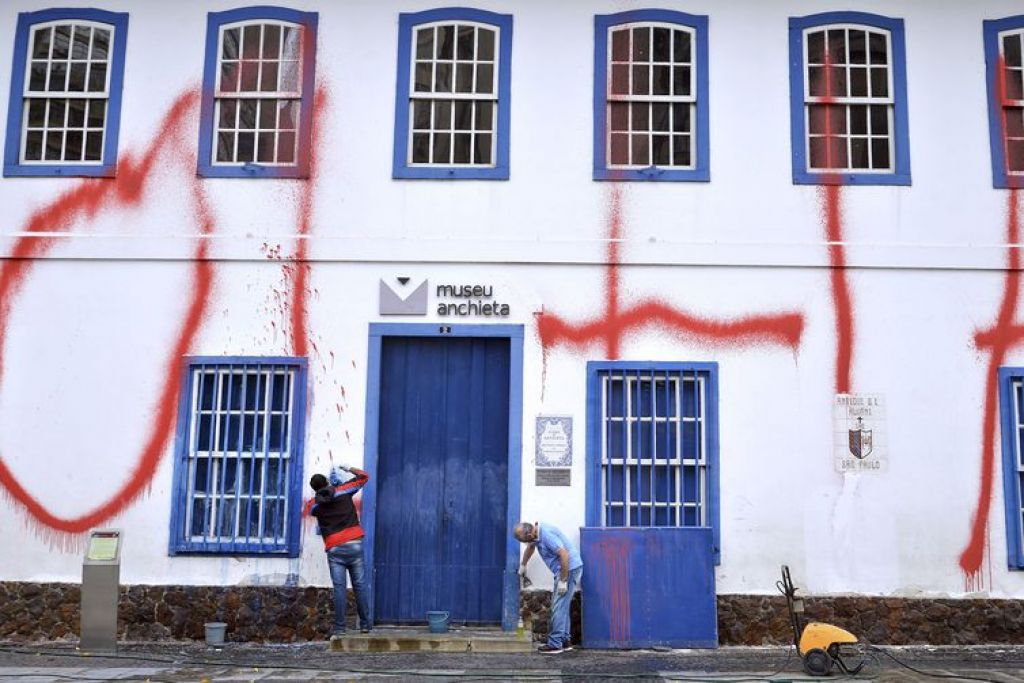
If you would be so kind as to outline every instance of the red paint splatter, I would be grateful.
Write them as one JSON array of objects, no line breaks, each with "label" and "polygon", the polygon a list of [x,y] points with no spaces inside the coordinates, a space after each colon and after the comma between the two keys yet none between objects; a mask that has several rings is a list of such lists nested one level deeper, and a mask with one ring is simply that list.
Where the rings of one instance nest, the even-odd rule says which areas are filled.
[{"label": "red paint splatter", "polygon": [[[994,478],[998,372],[1008,352],[1024,340],[1024,327],[1016,322],[1018,301],[1020,293],[1020,221],[1018,189],[1014,188],[1007,193],[1006,222],[1007,264],[1002,297],[996,319],[990,328],[975,330],[974,342],[978,350],[988,350],[989,359],[986,371],[982,427],[981,472],[977,503],[972,521],[969,541],[959,557],[959,565],[965,577],[966,590],[980,590],[983,586],[982,565],[986,552],[988,527]],[[997,80],[995,89],[1002,113],[1000,120],[1001,138],[1005,145],[1007,140],[1005,115],[1007,102],[1004,73],[1005,66],[1001,57],[993,74]]]},{"label": "red paint splatter", "polygon": [[318,173],[317,162],[317,154],[321,137],[320,119],[327,102],[326,89],[318,88],[314,98],[312,121],[312,138],[309,157],[309,178],[304,181],[300,192],[297,221],[297,240],[295,258],[297,266],[294,270],[294,279],[292,287],[291,323],[294,355],[302,357],[308,354],[307,341],[308,337],[307,302],[308,287],[307,282],[309,267],[304,265],[308,257],[308,240],[311,230],[311,219],[313,207],[313,197]]},{"label": "red paint splatter", "polygon": [[619,250],[623,225],[621,192],[618,183],[612,185],[609,198],[608,221],[609,225],[603,315],[575,325],[543,310],[536,315],[538,334],[545,353],[560,343],[580,350],[595,342],[604,342],[606,359],[620,358],[622,340],[648,327],[666,329],[682,339],[691,339],[708,345],[725,347],[746,344],[776,344],[795,349],[799,346],[805,319],[801,313],[789,313],[747,316],[730,320],[714,320],[697,317],[652,297],[625,308],[620,307]]},{"label": "red paint splatter", "polygon": [[[198,240],[194,257],[192,298],[165,366],[163,383],[156,402],[156,414],[139,458],[125,483],[106,501],[87,513],[73,518],[62,518],[51,513],[19,483],[4,461],[0,458],[0,483],[14,501],[20,504],[38,525],[66,534],[79,534],[108,520],[122,511],[141,494],[151,481],[174,427],[182,359],[193,343],[207,309],[212,287],[213,274],[205,240]],[[94,218],[103,211],[121,207],[134,207],[140,204],[156,163],[164,154],[184,164],[189,175],[194,174],[195,158],[187,150],[192,147],[183,130],[186,118],[194,112],[199,99],[198,91],[190,91],[177,98],[159,126],[160,132],[139,159],[126,153],[119,162],[117,178],[81,180],[51,203],[32,214],[22,231],[27,233],[70,232],[75,221]],[[3,355],[11,310],[22,285],[39,258],[54,246],[55,238],[27,235],[18,239],[0,271],[0,373],[3,367]],[[215,226],[202,185],[193,178],[191,185],[195,216],[201,234],[213,234]]]},{"label": "red paint splatter", "polygon": [[629,560],[632,543],[628,538],[609,538],[597,542],[594,547],[601,557],[602,565],[599,570],[605,579],[605,590],[610,602],[607,606],[609,621],[609,633],[611,641],[626,642],[630,637],[631,608],[630,593],[631,588]]}]

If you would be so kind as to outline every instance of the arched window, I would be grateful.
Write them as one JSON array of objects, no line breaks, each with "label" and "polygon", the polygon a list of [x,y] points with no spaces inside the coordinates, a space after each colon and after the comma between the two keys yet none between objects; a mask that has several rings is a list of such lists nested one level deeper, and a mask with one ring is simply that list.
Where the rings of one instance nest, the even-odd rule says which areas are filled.
[{"label": "arched window", "polygon": [[393,172],[394,178],[485,179],[507,179],[509,175],[509,76],[512,30],[512,16],[470,9],[455,8],[400,15],[395,142]]},{"label": "arched window", "polygon": [[128,14],[88,9],[57,9],[19,14],[17,27],[4,167],[4,175],[51,176],[111,176],[115,173]]},{"label": "arched window", "polygon": [[594,179],[639,180],[684,180],[705,181],[709,179],[708,146],[707,17],[662,10],[643,10],[595,17]]},{"label": "arched window", "polygon": [[994,186],[1002,188],[1024,188],[1024,61],[1021,56],[1024,45],[1024,15],[984,22],[984,36],[987,70],[990,134]]},{"label": "arched window", "polygon": [[905,53],[902,20],[855,12],[836,12],[790,19],[791,113],[793,144],[793,176],[796,183],[824,183],[898,185],[910,185],[906,103]]},{"label": "arched window", "polygon": [[199,150],[199,173],[204,176],[255,177],[307,177],[309,172],[317,15],[279,8],[258,7],[209,14]]}]

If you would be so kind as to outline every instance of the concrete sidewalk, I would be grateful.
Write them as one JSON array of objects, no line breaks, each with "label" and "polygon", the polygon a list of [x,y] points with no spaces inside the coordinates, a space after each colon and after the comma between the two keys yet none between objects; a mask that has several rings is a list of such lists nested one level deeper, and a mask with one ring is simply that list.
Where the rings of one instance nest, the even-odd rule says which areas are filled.
[{"label": "concrete sidewalk", "polygon": [[[228,644],[216,650],[197,643],[123,643],[116,654],[85,653],[66,643],[0,644],[0,681],[34,682],[102,680],[183,682],[192,681],[396,681],[621,681],[625,680],[734,682],[764,680],[782,681],[815,680],[803,674],[791,647],[721,648],[715,650],[623,651],[576,650],[556,656],[531,653],[331,652],[328,642],[287,645]],[[902,682],[933,680],[937,677],[1005,683],[1024,682],[1024,646],[962,648],[936,647],[883,648],[856,679]],[[919,671],[915,672],[898,664],[888,654]]]}]

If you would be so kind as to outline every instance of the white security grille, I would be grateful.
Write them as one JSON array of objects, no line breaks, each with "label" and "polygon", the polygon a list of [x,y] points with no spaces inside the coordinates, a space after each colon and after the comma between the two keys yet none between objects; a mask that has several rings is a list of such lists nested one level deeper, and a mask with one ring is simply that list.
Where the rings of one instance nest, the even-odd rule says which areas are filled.
[{"label": "white security grille", "polygon": [[242,544],[254,546],[284,544],[289,512],[288,495],[296,369],[292,367],[267,365],[258,366],[214,365],[193,365],[186,458],[186,502],[183,527],[186,540],[194,544]]},{"label": "white security grille", "polygon": [[601,447],[601,495],[603,524],[607,526],[707,526],[707,479],[706,378],[699,372],[654,370],[650,371],[601,371],[601,413],[603,417]]}]

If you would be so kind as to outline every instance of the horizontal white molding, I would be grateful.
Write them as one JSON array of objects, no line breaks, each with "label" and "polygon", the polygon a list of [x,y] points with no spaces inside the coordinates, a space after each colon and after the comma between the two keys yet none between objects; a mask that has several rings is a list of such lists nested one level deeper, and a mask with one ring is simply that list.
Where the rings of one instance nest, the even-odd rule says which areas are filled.
[{"label": "horizontal white molding", "polygon": [[[208,257],[213,260],[270,262],[293,261],[298,241],[306,240],[305,261],[316,263],[440,263],[540,265],[606,265],[607,239],[517,239],[486,237],[474,238],[399,238],[352,236],[303,236],[288,234],[255,236],[186,234],[157,236],[75,233],[12,233],[0,237],[0,261],[9,259],[14,243],[20,239],[56,239],[57,244],[35,259],[57,260],[191,260],[199,240],[207,241]],[[722,242],[697,242],[619,239],[619,264],[625,266],[695,266],[793,268],[820,268],[829,266],[829,242],[786,243]],[[867,243],[843,242],[847,268],[878,269],[1006,270],[1009,244],[953,244]],[[266,246],[280,247],[280,257],[268,258]]]}]

